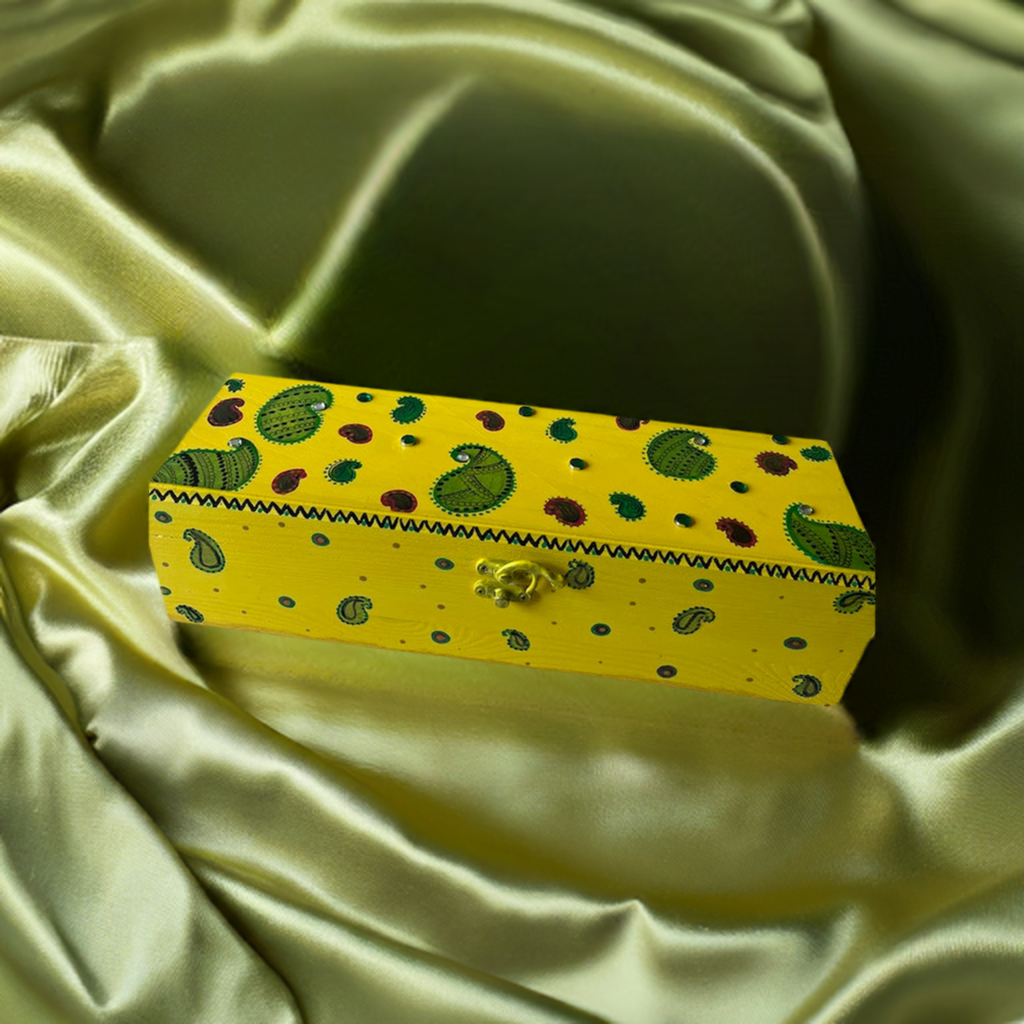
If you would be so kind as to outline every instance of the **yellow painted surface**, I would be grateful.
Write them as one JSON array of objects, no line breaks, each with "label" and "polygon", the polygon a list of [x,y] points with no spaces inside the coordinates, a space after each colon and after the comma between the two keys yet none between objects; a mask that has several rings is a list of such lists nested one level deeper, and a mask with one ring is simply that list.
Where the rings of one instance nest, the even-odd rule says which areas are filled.
[{"label": "yellow painted surface", "polygon": [[[806,520],[863,529],[836,465],[823,442],[657,422],[618,424],[615,417],[535,407],[527,416],[516,406],[325,384],[325,409],[258,418],[272,398],[300,382],[237,374],[244,387],[219,392],[176,451],[225,453],[226,473],[217,454],[173,456],[151,487],[151,548],[171,618],[213,624],[816,703],[836,703],[874,631],[874,570],[869,546],[829,548],[850,565],[826,565],[790,540],[783,525],[787,508],[802,503]],[[481,557],[499,564],[525,559],[549,571],[556,585],[539,576],[531,600],[501,606],[477,593]],[[575,527],[552,514],[551,499],[569,499],[553,509],[584,517]],[[231,466],[259,466],[244,482]],[[698,445],[676,430],[697,431],[708,444]],[[508,590],[521,594],[529,577],[517,577]],[[664,475],[681,466],[697,480]],[[692,526],[675,525],[680,511],[691,517]],[[571,469],[570,458],[584,459],[586,468]]]}]

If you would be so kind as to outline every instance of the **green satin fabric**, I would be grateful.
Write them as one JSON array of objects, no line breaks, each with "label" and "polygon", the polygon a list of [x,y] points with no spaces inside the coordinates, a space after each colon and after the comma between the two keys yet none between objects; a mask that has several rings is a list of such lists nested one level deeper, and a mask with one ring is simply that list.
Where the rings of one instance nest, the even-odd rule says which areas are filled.
[{"label": "green satin fabric", "polygon": [[[0,5],[0,985],[2,1022],[212,1022],[621,1022],[625,1024],[1003,1024],[1024,1018],[1024,652],[1020,475],[1024,238],[1024,10],[1002,0],[527,0],[40,1]],[[231,372],[262,373],[828,438],[879,551],[878,631],[840,709],[825,710],[660,686],[169,623],[148,553],[146,481]]]}]

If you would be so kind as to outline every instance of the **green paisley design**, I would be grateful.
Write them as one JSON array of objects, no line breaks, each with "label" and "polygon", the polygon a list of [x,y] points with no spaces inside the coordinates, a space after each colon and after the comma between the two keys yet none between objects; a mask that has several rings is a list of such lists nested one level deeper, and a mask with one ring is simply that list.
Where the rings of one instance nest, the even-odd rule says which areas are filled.
[{"label": "green paisley design", "polygon": [[174,454],[162,465],[153,478],[155,482],[231,491],[241,489],[253,478],[260,464],[260,455],[255,445],[247,439],[232,439],[227,451],[216,449],[188,449]]},{"label": "green paisley design", "polygon": [[425,403],[417,397],[407,395],[400,397],[397,401],[397,407],[391,411],[391,417],[394,422],[401,424],[411,424],[421,419],[426,410]]},{"label": "green paisley design", "polygon": [[875,605],[875,595],[869,592],[853,590],[845,592],[837,597],[832,604],[835,610],[842,613],[850,614],[858,612],[867,604]]},{"label": "green paisley design", "polygon": [[826,448],[819,445],[815,445],[800,450],[800,454],[807,460],[817,462],[825,462],[832,460],[832,453]]},{"label": "green paisley design", "polygon": [[595,569],[588,563],[578,560],[570,560],[568,569],[565,575],[565,582],[570,588],[580,590],[588,588],[595,582]]},{"label": "green paisley design", "polygon": [[321,411],[332,406],[334,395],[326,388],[317,384],[301,384],[279,392],[262,406],[256,416],[256,428],[265,439],[277,444],[295,444],[312,437],[320,428],[322,421]]},{"label": "green paisley design", "polygon": [[570,442],[576,439],[578,435],[575,429],[575,420],[567,417],[563,417],[555,420],[548,426],[547,431],[549,437],[559,442],[566,443]]},{"label": "green paisley design", "polygon": [[343,598],[339,603],[336,612],[340,621],[346,624],[357,625],[366,623],[369,617],[368,610],[372,608],[372,603],[369,597],[354,595]]},{"label": "green paisley design", "polygon": [[636,521],[641,519],[645,516],[646,510],[642,501],[631,494],[617,492],[610,495],[609,499],[620,517],[629,521]]},{"label": "green paisley design", "polygon": [[244,380],[236,378],[228,379],[225,384],[226,389],[231,393],[236,393],[244,388],[245,384]]},{"label": "green paisley design", "polygon": [[818,563],[837,567],[858,569],[875,571],[875,551],[868,535],[864,530],[846,524],[813,521],[800,512],[800,503],[794,503],[787,508],[784,520],[785,530],[791,542],[799,549]]},{"label": "green paisley design", "polygon": [[340,484],[348,483],[354,481],[356,477],[356,471],[362,468],[362,464],[356,460],[340,460],[331,464],[325,471],[326,478],[335,483]]},{"label": "green paisley design", "polygon": [[821,692],[822,686],[820,679],[812,675],[804,674],[799,674],[791,678],[796,685],[792,688],[792,692],[802,697],[809,698],[816,696]]},{"label": "green paisley design", "polygon": [[506,637],[508,646],[514,650],[523,651],[529,650],[530,646],[530,642],[526,635],[519,631],[514,629],[506,629],[502,631],[502,636]]},{"label": "green paisley design", "polygon": [[651,469],[664,476],[682,480],[700,480],[711,474],[716,469],[716,459],[701,446],[711,443],[705,434],[691,430],[674,428],[663,431],[653,437],[648,443],[644,453],[645,460]]},{"label": "green paisley design", "polygon": [[205,617],[200,611],[188,605],[180,604],[175,609],[177,612],[190,622],[195,623],[202,623]]},{"label": "green paisley design", "polygon": [[713,622],[716,616],[711,609],[701,606],[696,606],[684,610],[677,614],[673,620],[672,627],[675,632],[682,635],[689,635],[697,632],[703,624]]},{"label": "green paisley design", "polygon": [[474,443],[457,445],[450,453],[452,457],[464,464],[438,478],[432,489],[432,498],[441,509],[456,515],[471,515],[491,511],[508,499],[515,487],[515,477],[511,465],[493,449]]},{"label": "green paisley design", "polygon": [[204,572],[215,573],[222,571],[227,563],[222,550],[215,540],[204,532],[195,528],[189,528],[184,531],[183,538],[187,541],[193,541],[193,546],[189,556],[192,564],[198,569]]}]

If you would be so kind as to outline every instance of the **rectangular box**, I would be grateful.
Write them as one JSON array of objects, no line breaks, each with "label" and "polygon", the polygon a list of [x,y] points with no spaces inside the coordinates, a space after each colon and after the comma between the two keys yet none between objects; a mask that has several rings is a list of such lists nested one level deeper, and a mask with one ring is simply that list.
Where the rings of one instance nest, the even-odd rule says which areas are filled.
[{"label": "rectangular box", "polygon": [[829,446],[821,441],[578,412],[239,374],[227,382],[151,482],[150,544],[169,615],[178,620],[822,704],[837,703],[874,630],[875,556]]}]

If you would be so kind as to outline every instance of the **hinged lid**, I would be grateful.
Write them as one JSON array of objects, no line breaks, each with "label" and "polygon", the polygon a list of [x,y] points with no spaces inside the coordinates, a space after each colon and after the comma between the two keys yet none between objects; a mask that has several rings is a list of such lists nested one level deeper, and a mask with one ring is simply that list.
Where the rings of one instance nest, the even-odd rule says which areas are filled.
[{"label": "hinged lid", "polygon": [[623,548],[665,559],[666,552],[697,565],[705,555],[722,567],[769,572],[874,589],[875,555],[829,446],[823,441],[580,412],[239,374],[227,381],[155,476],[151,495],[185,500],[335,519],[409,518],[462,526],[461,534],[562,548],[564,540],[594,542],[593,552]]}]

